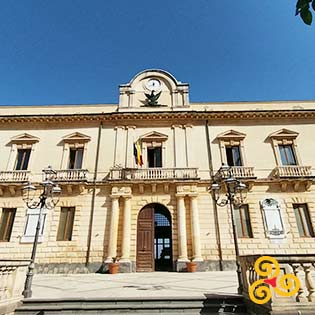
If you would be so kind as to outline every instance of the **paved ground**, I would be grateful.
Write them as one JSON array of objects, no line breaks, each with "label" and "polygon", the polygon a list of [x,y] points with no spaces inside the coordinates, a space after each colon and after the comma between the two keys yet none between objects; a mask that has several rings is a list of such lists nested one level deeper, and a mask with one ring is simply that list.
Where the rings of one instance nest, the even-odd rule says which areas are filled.
[{"label": "paved ground", "polygon": [[237,290],[237,277],[235,271],[213,272],[180,273],[172,272],[136,273],[109,275],[111,274],[70,274],[66,275],[56,274],[40,274],[34,276],[32,288],[33,292],[33,298],[97,298],[116,297],[120,298],[137,297],[195,297],[202,296],[206,293],[223,293],[236,294]]}]

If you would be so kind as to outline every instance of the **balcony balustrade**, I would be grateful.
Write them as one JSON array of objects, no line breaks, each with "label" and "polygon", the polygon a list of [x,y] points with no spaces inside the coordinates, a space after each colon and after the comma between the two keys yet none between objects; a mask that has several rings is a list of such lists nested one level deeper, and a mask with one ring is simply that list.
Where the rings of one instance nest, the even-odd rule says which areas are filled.
[{"label": "balcony balustrade", "polygon": [[1,171],[0,174],[0,182],[27,182],[29,179],[30,172],[25,170],[16,170],[12,171]]},{"label": "balcony balustrade", "polygon": [[288,166],[279,166],[274,169],[273,174],[275,177],[282,178],[289,178],[308,177],[312,177],[312,175],[311,166],[304,166],[294,165],[290,165]]},{"label": "balcony balustrade", "polygon": [[86,181],[87,179],[88,170],[84,169],[68,169],[66,170],[56,170],[56,175],[54,176],[54,180],[57,181],[69,181],[67,182],[76,181]]},{"label": "balcony balustrade", "polygon": [[253,178],[255,177],[254,172],[254,167],[240,166],[233,166],[232,165],[231,170],[233,177],[238,178],[245,178],[243,179],[249,178]]},{"label": "balcony balustrade", "polygon": [[22,298],[22,294],[26,273],[29,262],[28,260],[0,260],[0,314],[13,314],[15,309],[18,305],[23,297]]},{"label": "balcony balustrade", "polygon": [[191,179],[198,179],[198,173],[197,168],[154,168],[134,169],[130,169],[126,168],[116,169],[114,168],[110,170],[110,177],[109,175],[110,180],[136,180],[134,181],[141,180],[171,180],[178,179],[176,180]]}]

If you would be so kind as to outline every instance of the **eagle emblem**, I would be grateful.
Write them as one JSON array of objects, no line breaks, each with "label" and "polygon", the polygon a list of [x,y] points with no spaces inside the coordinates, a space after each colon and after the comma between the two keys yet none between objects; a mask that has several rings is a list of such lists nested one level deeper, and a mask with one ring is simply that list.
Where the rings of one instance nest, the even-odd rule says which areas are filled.
[{"label": "eagle emblem", "polygon": [[154,95],[154,91],[152,89],[151,94],[144,93],[147,98],[147,102],[146,106],[157,106],[159,105],[157,101],[158,100],[160,96],[162,91],[161,91],[158,93]]}]

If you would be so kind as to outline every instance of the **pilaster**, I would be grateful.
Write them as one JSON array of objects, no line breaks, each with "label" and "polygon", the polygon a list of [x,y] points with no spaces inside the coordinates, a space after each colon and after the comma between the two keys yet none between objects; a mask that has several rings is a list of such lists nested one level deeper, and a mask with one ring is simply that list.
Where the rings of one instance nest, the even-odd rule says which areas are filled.
[{"label": "pilaster", "polygon": [[191,217],[192,235],[192,243],[193,257],[193,261],[203,261],[201,253],[200,236],[200,228],[199,215],[199,211],[197,201],[197,194],[191,194],[190,196],[189,194],[190,202]]},{"label": "pilaster", "polygon": [[111,195],[112,203],[110,227],[110,231],[108,249],[108,253],[105,262],[112,262],[112,258],[117,256],[117,244],[118,232],[119,212],[119,196],[117,195]]}]

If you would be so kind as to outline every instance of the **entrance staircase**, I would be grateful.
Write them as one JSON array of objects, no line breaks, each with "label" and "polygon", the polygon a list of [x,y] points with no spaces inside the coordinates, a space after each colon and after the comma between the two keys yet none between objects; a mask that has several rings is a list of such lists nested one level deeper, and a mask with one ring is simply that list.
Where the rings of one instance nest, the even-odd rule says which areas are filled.
[{"label": "entrance staircase", "polygon": [[183,297],[167,298],[161,297],[151,298],[118,298],[86,299],[82,298],[60,299],[37,299],[33,298],[23,300],[22,304],[15,310],[15,315],[51,315],[76,314],[80,315],[87,314],[91,315],[110,314],[162,314],[166,315],[171,314],[191,314],[189,315],[203,314],[216,315],[214,314],[227,315],[237,314],[244,315],[248,314],[242,296],[236,295],[212,295],[214,294],[203,297]]}]

